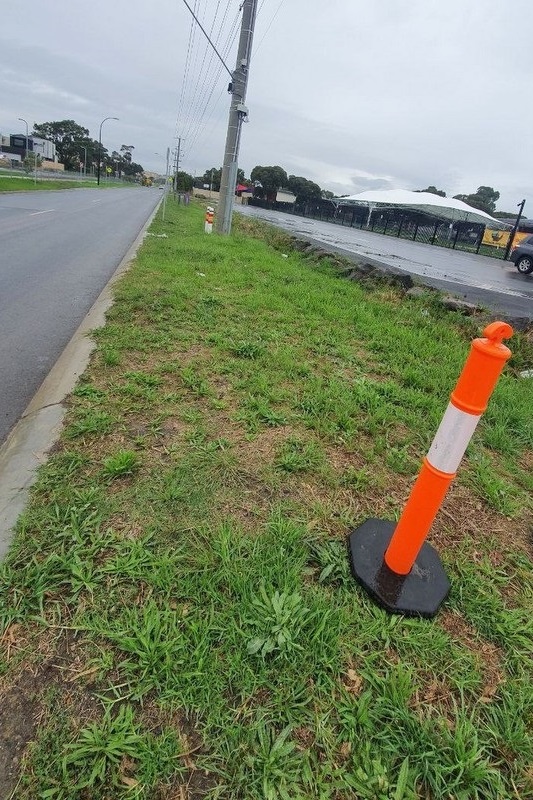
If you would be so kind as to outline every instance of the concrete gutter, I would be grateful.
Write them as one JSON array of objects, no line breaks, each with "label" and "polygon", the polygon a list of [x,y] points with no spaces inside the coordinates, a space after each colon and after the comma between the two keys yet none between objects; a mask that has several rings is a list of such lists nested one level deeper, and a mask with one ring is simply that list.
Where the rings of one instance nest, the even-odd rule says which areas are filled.
[{"label": "concrete gutter", "polygon": [[47,454],[61,433],[65,411],[63,401],[73,389],[86,368],[95,345],[89,333],[105,324],[105,316],[113,301],[113,286],[129,267],[145,237],[146,233],[160,206],[161,198],[112,276],[81,323],[63,352],[39,388],[20,419],[0,449],[0,559],[6,555],[13,537],[13,530],[19,516],[26,506],[30,489],[37,477],[37,470],[47,459]]}]

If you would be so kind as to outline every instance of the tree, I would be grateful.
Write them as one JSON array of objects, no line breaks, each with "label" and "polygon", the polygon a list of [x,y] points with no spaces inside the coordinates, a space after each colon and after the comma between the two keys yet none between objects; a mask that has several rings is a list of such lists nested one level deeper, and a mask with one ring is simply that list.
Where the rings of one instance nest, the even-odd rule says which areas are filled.
[{"label": "tree", "polygon": [[296,196],[296,202],[302,204],[314,200],[320,199],[322,195],[322,191],[317,184],[303,177],[292,175],[288,177],[288,187]]},{"label": "tree", "polygon": [[175,177],[176,183],[176,190],[179,191],[189,192],[192,191],[194,180],[193,176],[183,171],[177,172]]},{"label": "tree", "polygon": [[202,177],[200,178],[201,186],[207,185],[212,188],[213,191],[220,191],[221,178],[222,174],[222,168],[218,168],[213,167],[205,171]]},{"label": "tree", "polygon": [[122,155],[116,151],[112,151],[112,152],[109,158],[109,166],[111,166],[116,177],[120,177],[121,170],[123,159]]},{"label": "tree", "polygon": [[[66,170],[78,170],[80,163],[85,161],[84,146],[87,151],[87,164],[97,166],[99,142],[89,137],[89,129],[82,127],[73,120],[62,120],[37,124],[33,125],[33,135],[52,141],[56,147],[56,151],[59,161],[64,164]],[[106,148],[101,144],[101,163],[115,171],[114,157],[117,161],[120,171],[127,175],[134,175],[143,171],[142,166],[137,165],[132,169],[132,157],[133,145],[122,145],[118,154],[115,150],[111,157]]]},{"label": "tree", "polygon": [[265,196],[269,202],[274,202],[279,188],[287,186],[288,180],[287,174],[283,168],[279,166],[261,166],[257,165],[251,172],[251,179],[257,187],[255,193],[259,196]]},{"label": "tree", "polygon": [[134,146],[121,145],[120,152],[114,150],[110,155],[106,154],[103,160],[106,166],[112,167],[113,172],[118,172],[118,177],[125,176],[133,176],[143,171],[143,167],[132,161],[132,153]]},{"label": "tree", "polygon": [[492,215],[496,208],[496,203],[500,196],[499,192],[488,186],[480,186],[475,193],[469,194],[467,195],[461,194],[454,196],[454,199],[461,200],[471,206]]},{"label": "tree", "polygon": [[132,162],[124,164],[124,174],[127,176],[133,176],[141,174],[144,171],[144,167],[141,165],[132,161]]},{"label": "tree", "polygon": [[126,145],[122,144],[120,150],[121,155],[124,160],[130,163],[132,162],[132,153],[134,149],[135,149],[133,145]]},{"label": "tree", "polygon": [[66,170],[78,169],[79,165],[79,149],[75,144],[79,142],[85,144],[89,136],[89,130],[79,125],[73,120],[63,120],[59,121],[47,122],[39,124],[35,123],[33,127],[33,135],[52,141],[55,145],[58,158],[60,162],[64,164]]},{"label": "tree", "polygon": [[42,158],[40,154],[30,151],[29,150],[23,162],[23,167],[25,172],[28,173],[35,171],[36,161],[37,163],[37,168],[40,168],[42,165]]},{"label": "tree", "polygon": [[322,191],[321,195],[323,199],[331,199],[336,196],[334,194],[334,193],[328,190],[322,190]]},{"label": "tree", "polygon": [[434,194],[442,197],[446,197],[446,192],[442,190],[438,189],[433,185],[429,185],[426,189],[418,190],[414,190],[417,192],[425,192]]},{"label": "tree", "polygon": [[[85,154],[87,157],[87,170],[90,171],[91,164],[96,161],[98,150],[98,142],[90,138],[87,137],[79,141],[74,142],[68,145],[67,150],[68,148],[69,159],[73,160],[75,170],[79,168],[80,162],[85,165]],[[107,150],[102,146],[102,153],[107,157]]]}]

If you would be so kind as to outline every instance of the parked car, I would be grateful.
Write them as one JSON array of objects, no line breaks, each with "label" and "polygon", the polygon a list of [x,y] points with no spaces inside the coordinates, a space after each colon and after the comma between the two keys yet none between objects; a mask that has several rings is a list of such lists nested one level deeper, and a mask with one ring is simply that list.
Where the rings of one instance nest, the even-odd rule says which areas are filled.
[{"label": "parked car", "polygon": [[533,236],[528,236],[512,249],[510,256],[510,260],[514,263],[517,269],[520,273],[525,275],[533,272]]}]

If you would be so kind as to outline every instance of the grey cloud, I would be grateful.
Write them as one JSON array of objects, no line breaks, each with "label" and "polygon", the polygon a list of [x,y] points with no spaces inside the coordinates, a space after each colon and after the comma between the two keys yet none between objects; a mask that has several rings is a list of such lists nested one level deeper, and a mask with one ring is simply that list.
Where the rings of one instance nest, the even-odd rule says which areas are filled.
[{"label": "grey cloud", "polygon": [[[501,191],[500,207],[509,209],[524,196],[533,204],[532,173],[525,149],[532,116],[528,105],[531,57],[530,36],[533,11],[530,0],[514,0],[512,15],[500,0],[387,0],[365,4],[347,0],[293,0],[283,3],[276,18],[277,0],[264,0],[258,18],[247,102],[251,123],[244,127],[240,161],[246,172],[258,163],[277,163],[340,193],[388,187],[422,188],[432,182],[452,194],[471,191],[484,182]],[[53,14],[40,14],[37,26],[31,26],[25,4],[11,6],[0,46],[2,64],[0,130],[12,130],[18,116],[39,120],[73,117],[96,135],[99,121],[110,113],[121,118],[106,130],[110,143],[128,141],[136,145],[135,157],[150,168],[161,168],[160,153],[172,144],[188,48],[191,19],[185,5],[175,0],[93,0],[89,14],[74,14],[70,0],[53,0]],[[179,132],[183,137],[184,168],[198,172],[222,161],[229,97],[224,93],[228,78],[208,57],[203,62],[198,31],[192,49]],[[187,119],[194,83],[212,85],[218,104],[205,115],[199,135]],[[218,0],[205,0],[201,5],[202,21],[210,28]],[[236,14],[240,0],[230,0],[228,19]],[[235,59],[235,45],[226,56],[231,68]]]}]

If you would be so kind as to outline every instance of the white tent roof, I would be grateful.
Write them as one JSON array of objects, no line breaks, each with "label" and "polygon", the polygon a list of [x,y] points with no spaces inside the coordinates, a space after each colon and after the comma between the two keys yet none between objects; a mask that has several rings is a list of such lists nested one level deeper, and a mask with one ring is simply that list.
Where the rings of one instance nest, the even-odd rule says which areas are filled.
[{"label": "white tent roof", "polygon": [[401,189],[395,190],[367,191],[341,198],[334,198],[333,202],[339,205],[360,205],[370,209],[381,208],[407,207],[434,216],[443,217],[452,221],[458,221],[481,222],[493,228],[510,228],[508,224],[494,218],[485,212],[474,208],[460,200],[444,197],[426,192],[417,192]]}]

